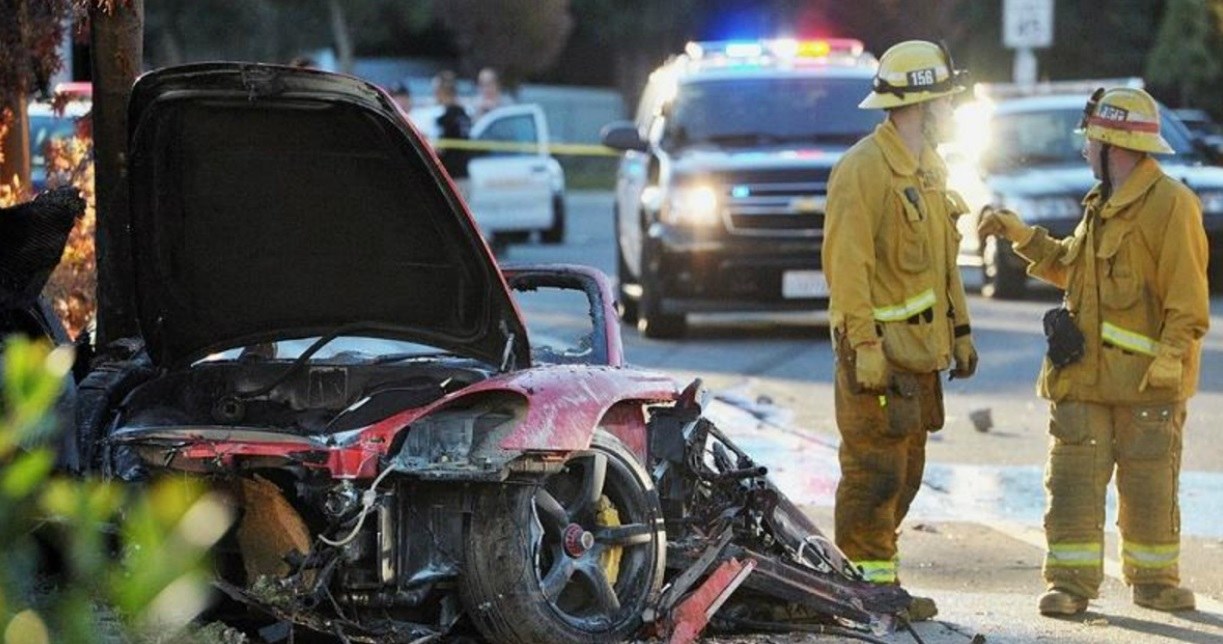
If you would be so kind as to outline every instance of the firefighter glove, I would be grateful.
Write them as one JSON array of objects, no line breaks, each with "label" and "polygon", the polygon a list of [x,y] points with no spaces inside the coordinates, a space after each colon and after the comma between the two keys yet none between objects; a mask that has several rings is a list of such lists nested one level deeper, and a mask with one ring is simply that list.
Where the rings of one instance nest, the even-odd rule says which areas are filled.
[{"label": "firefighter glove", "polygon": [[858,385],[864,392],[881,393],[885,391],[887,383],[887,365],[881,341],[876,340],[862,343],[855,348],[855,379]]},{"label": "firefighter glove", "polygon": [[969,334],[955,339],[953,347],[954,367],[951,372],[951,377],[965,379],[974,375],[978,364],[978,354]]},{"label": "firefighter glove", "polygon": [[978,227],[978,231],[982,238],[990,236],[1000,236],[1017,245],[1024,245],[1035,232],[1033,228],[1024,223],[1017,213],[1005,208],[995,208],[987,206],[982,214],[981,220]]},{"label": "firefighter glove", "polygon": [[1139,392],[1145,391],[1148,387],[1158,389],[1177,389],[1181,383],[1183,372],[1182,352],[1178,349],[1160,344],[1154,359],[1149,366],[1139,385]]}]

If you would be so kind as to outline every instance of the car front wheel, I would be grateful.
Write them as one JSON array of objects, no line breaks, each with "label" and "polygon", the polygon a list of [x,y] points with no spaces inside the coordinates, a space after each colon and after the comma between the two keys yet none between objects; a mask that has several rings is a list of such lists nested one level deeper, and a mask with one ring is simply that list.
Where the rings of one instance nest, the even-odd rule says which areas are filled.
[{"label": "car front wheel", "polygon": [[666,541],[658,498],[645,469],[618,439],[599,430],[594,437],[590,449],[571,456],[561,471],[536,484],[490,486],[476,494],[465,548],[466,566],[459,584],[464,604],[477,629],[490,641],[531,643],[623,641],[640,629],[642,611],[655,599],[663,578]]},{"label": "car front wheel", "polygon": [[641,299],[638,306],[638,315],[637,324],[639,332],[645,337],[656,339],[674,339],[683,336],[687,329],[686,314],[665,313],[661,312],[661,296],[656,291],[656,287],[649,284],[643,284]]},{"label": "car front wheel", "polygon": [[552,223],[550,227],[542,231],[541,236],[541,241],[545,244],[558,244],[563,243],[565,234],[566,224],[566,213],[563,195],[559,194],[554,194],[552,198]]},{"label": "car front wheel", "polygon": [[623,252],[618,241],[616,247],[617,269],[617,311],[622,321],[629,324],[635,325],[638,320],[638,303],[637,299],[629,295],[626,285],[635,281],[623,257]]},{"label": "car front wheel", "polygon": [[661,269],[656,256],[658,252],[648,239],[643,248],[641,266],[642,275],[640,280],[641,294],[638,304],[638,317],[637,322],[638,330],[644,337],[658,339],[671,339],[683,336],[687,327],[685,313],[669,313],[662,310],[663,293],[661,287]]}]

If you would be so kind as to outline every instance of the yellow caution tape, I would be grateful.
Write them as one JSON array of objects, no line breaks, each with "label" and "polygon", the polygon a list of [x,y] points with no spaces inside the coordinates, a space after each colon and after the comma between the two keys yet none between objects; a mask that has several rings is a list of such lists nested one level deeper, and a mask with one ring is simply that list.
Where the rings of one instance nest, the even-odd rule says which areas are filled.
[{"label": "yellow caution tape", "polygon": [[524,142],[459,139],[439,139],[434,142],[434,146],[439,149],[477,150],[482,151],[538,153],[541,147],[551,154],[556,155],[601,156],[619,156],[619,151],[597,144],[552,143],[542,146],[538,143]]}]

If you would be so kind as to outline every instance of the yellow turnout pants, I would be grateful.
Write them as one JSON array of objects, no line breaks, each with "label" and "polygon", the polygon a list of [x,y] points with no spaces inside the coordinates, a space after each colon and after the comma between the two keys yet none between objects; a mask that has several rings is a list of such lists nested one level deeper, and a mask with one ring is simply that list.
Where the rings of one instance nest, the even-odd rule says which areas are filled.
[{"label": "yellow turnout pants", "polygon": [[1177,494],[1186,408],[1183,402],[1135,406],[1112,405],[1068,401],[1051,404],[1051,445],[1045,478],[1048,501],[1045,524],[1048,547],[1043,570],[1047,586],[1095,599],[1103,576],[1102,564],[1106,490],[1115,468],[1117,476],[1118,512],[1124,578],[1128,584],[1178,584],[1180,518]]},{"label": "yellow turnout pants", "polygon": [[943,423],[943,402],[938,373],[898,373],[893,375],[887,394],[855,393],[852,376],[853,366],[847,360],[837,360],[835,394],[836,419],[841,438],[839,453],[841,476],[836,493],[835,520],[836,542],[850,560],[861,567],[868,581],[879,583],[896,583],[898,562],[897,531],[919,489],[924,469],[927,432],[941,428]]}]

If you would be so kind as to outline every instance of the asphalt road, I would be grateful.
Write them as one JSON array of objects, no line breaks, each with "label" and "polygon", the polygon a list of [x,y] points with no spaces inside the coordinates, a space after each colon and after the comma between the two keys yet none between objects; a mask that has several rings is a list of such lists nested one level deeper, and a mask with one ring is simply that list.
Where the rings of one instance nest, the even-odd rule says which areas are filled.
[{"label": "asphalt road", "polygon": [[[992,641],[1026,642],[1041,639],[1076,642],[1169,641],[1223,642],[1223,479],[1223,301],[1212,301],[1212,332],[1207,336],[1200,392],[1192,401],[1186,433],[1181,495],[1184,536],[1181,577],[1199,593],[1199,611],[1171,617],[1133,608],[1121,583],[1113,545],[1105,568],[1113,576],[1086,616],[1067,621],[1040,619],[1034,603],[1042,588],[1039,572],[1042,549],[1041,514],[1043,507],[1042,470],[1047,448],[1047,404],[1036,397],[1032,385],[1042,356],[1041,314],[1058,301],[1051,291],[1023,302],[997,302],[970,294],[974,332],[982,363],[974,379],[946,383],[947,427],[930,437],[925,485],[902,531],[905,585],[938,597],[944,615],[918,630],[926,642],[966,642],[979,632]],[[644,340],[631,327],[622,327],[628,359],[633,364],[670,373],[682,383],[700,376],[719,402],[713,412],[726,419],[722,425],[767,466],[784,491],[813,514],[821,526],[831,533],[831,505],[838,473],[835,455],[838,438],[832,412],[833,358],[826,327],[819,315],[755,315],[694,315],[685,339],[669,341]],[[531,243],[509,247],[502,257],[505,261],[583,263],[614,275],[612,200],[607,193],[580,193],[568,197],[568,238],[562,246]],[[806,641],[798,635],[768,641]],[[896,634],[889,641],[911,641]]]}]

